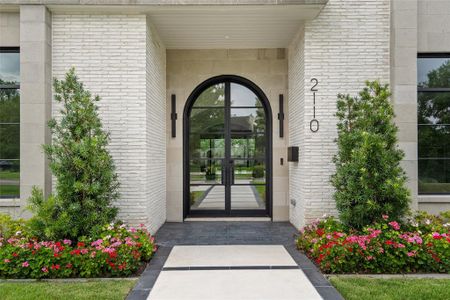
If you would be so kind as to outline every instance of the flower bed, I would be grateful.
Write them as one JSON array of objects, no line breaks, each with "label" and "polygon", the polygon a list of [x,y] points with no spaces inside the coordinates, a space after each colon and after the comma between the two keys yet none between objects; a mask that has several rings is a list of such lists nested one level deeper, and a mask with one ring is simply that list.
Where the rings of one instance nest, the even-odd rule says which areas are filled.
[{"label": "flower bed", "polygon": [[136,272],[144,262],[149,261],[156,249],[154,239],[142,225],[137,229],[132,227],[128,229],[123,225],[112,224],[104,227],[98,239],[82,239],[75,243],[70,240],[54,241],[41,241],[23,236],[20,231],[15,235],[6,239],[0,236],[0,278],[46,278],[93,277],[128,276]]},{"label": "flower bed", "polygon": [[445,224],[438,218],[426,218],[418,216],[406,222],[401,223],[394,220],[389,220],[389,216],[383,216],[384,221],[365,227],[360,231],[349,230],[335,219],[331,217],[313,223],[303,228],[300,236],[297,240],[297,246],[316,262],[322,271],[328,273],[398,273],[421,272],[433,272],[446,273],[450,272],[450,230],[449,223]]}]

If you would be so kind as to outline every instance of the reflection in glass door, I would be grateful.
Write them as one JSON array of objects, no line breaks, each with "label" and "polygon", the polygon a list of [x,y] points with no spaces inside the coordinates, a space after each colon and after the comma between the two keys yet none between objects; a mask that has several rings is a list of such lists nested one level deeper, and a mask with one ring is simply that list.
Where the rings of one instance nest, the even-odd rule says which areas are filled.
[{"label": "reflection in glass door", "polygon": [[267,100],[260,90],[251,83],[245,80],[243,84],[234,77],[224,76],[223,81],[216,80],[205,87],[199,87],[188,103],[189,107],[185,113],[185,184],[185,215],[246,215],[250,216],[257,215],[265,216],[270,215],[270,166],[269,151],[271,140],[269,121],[270,110],[267,106]]}]

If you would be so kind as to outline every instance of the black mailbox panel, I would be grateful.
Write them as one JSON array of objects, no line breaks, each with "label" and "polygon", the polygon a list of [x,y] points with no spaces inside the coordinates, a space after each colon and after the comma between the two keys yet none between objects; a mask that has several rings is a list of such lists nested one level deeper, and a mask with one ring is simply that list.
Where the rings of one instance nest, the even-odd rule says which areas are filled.
[{"label": "black mailbox panel", "polygon": [[288,161],[291,162],[298,162],[299,156],[299,147],[295,146],[292,146],[288,147]]}]

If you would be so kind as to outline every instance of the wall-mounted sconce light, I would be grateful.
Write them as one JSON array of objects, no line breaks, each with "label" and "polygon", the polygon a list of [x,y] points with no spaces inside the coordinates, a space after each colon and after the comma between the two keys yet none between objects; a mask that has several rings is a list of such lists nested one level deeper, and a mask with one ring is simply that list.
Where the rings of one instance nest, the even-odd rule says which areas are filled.
[{"label": "wall-mounted sconce light", "polygon": [[173,94],[171,96],[171,134],[172,138],[175,138],[176,136],[176,122],[177,118],[176,107],[176,96],[177,95]]},{"label": "wall-mounted sconce light", "polygon": [[284,96],[285,95],[281,94],[279,96],[279,111],[278,115],[279,125],[279,137],[282,138],[284,137]]}]

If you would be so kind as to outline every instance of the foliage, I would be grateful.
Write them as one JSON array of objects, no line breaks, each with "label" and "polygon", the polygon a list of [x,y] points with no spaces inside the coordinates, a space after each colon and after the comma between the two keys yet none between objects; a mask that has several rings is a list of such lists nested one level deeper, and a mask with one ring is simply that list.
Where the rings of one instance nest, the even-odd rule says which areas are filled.
[{"label": "foliage", "polygon": [[337,114],[338,120],[338,152],[334,159],[336,167],[336,172],[332,177],[332,183],[336,190],[334,196],[340,215],[341,221],[347,225],[357,228],[361,228],[378,220],[382,214],[388,214],[396,219],[404,215],[408,208],[409,200],[409,192],[405,186],[406,177],[400,165],[404,154],[397,146],[396,134],[398,130],[393,121],[394,115],[393,107],[389,101],[390,92],[387,85],[382,86],[377,81],[372,82],[366,82],[366,87],[359,93],[359,97],[352,97],[348,95],[338,95]]},{"label": "foliage", "polygon": [[252,177],[253,176],[255,178],[263,178],[265,174],[264,175],[265,167],[264,165],[257,165],[253,167]]},{"label": "foliage", "polygon": [[427,279],[423,278],[417,279],[408,279],[388,278],[384,279],[345,277],[333,276],[329,279],[346,300],[358,300],[362,299],[381,300],[409,299],[420,300],[445,300],[450,299],[450,279]]},{"label": "foliage", "polygon": [[24,233],[28,231],[28,228],[25,220],[23,219],[18,219],[14,220],[10,215],[0,213],[0,238],[3,238],[7,239],[16,234],[16,233],[20,233],[20,234]]},{"label": "foliage", "polygon": [[124,279],[126,280],[95,280],[93,279],[88,282],[8,282],[0,283],[0,289],[2,292],[2,300],[19,300],[54,299],[62,299],[79,300],[94,299],[99,300],[103,299],[112,300],[123,300],[136,283],[136,280]]},{"label": "foliage", "polygon": [[394,273],[429,272],[450,273],[450,223],[443,223],[441,218],[430,216],[422,212],[402,223],[384,215],[379,222],[368,225],[357,231],[349,228],[331,217],[321,221],[314,222],[301,230],[301,235],[297,240],[297,246],[318,264],[322,271],[329,273]]},{"label": "foliage", "polygon": [[[19,159],[19,145],[17,138],[19,136],[20,126],[12,124],[20,122],[20,97],[19,90],[13,89],[0,89],[0,120],[5,123],[12,123],[7,126],[0,126],[0,145],[2,145],[2,158],[8,158]],[[10,82],[5,82],[0,79],[0,84],[8,85],[14,83]],[[18,171],[18,165],[12,163],[11,168]]]},{"label": "foliage", "polygon": [[156,249],[153,238],[143,226],[143,223],[138,230],[132,227],[127,230],[124,225],[111,224],[103,227],[96,238],[84,239],[77,242],[67,239],[59,241],[40,241],[34,238],[28,238],[19,233],[8,239],[0,238],[0,278],[55,278],[90,277],[128,276],[136,272],[143,262],[149,261]]},{"label": "foliage", "polygon": [[101,224],[109,223],[115,219],[118,210],[111,205],[118,197],[118,182],[112,158],[107,149],[109,134],[103,130],[97,111],[96,103],[101,99],[97,96],[92,97],[90,92],[84,89],[83,84],[79,82],[73,68],[66,74],[65,80],[54,80],[55,100],[62,104],[60,120],[52,119],[49,123],[53,138],[51,145],[44,145],[44,149],[49,159],[51,172],[56,178],[56,195],[45,199],[40,191],[34,190],[32,196],[29,200],[31,209],[35,215],[31,225],[34,231],[40,238],[53,239],[60,239],[67,238],[75,240],[81,236],[98,234]]}]

